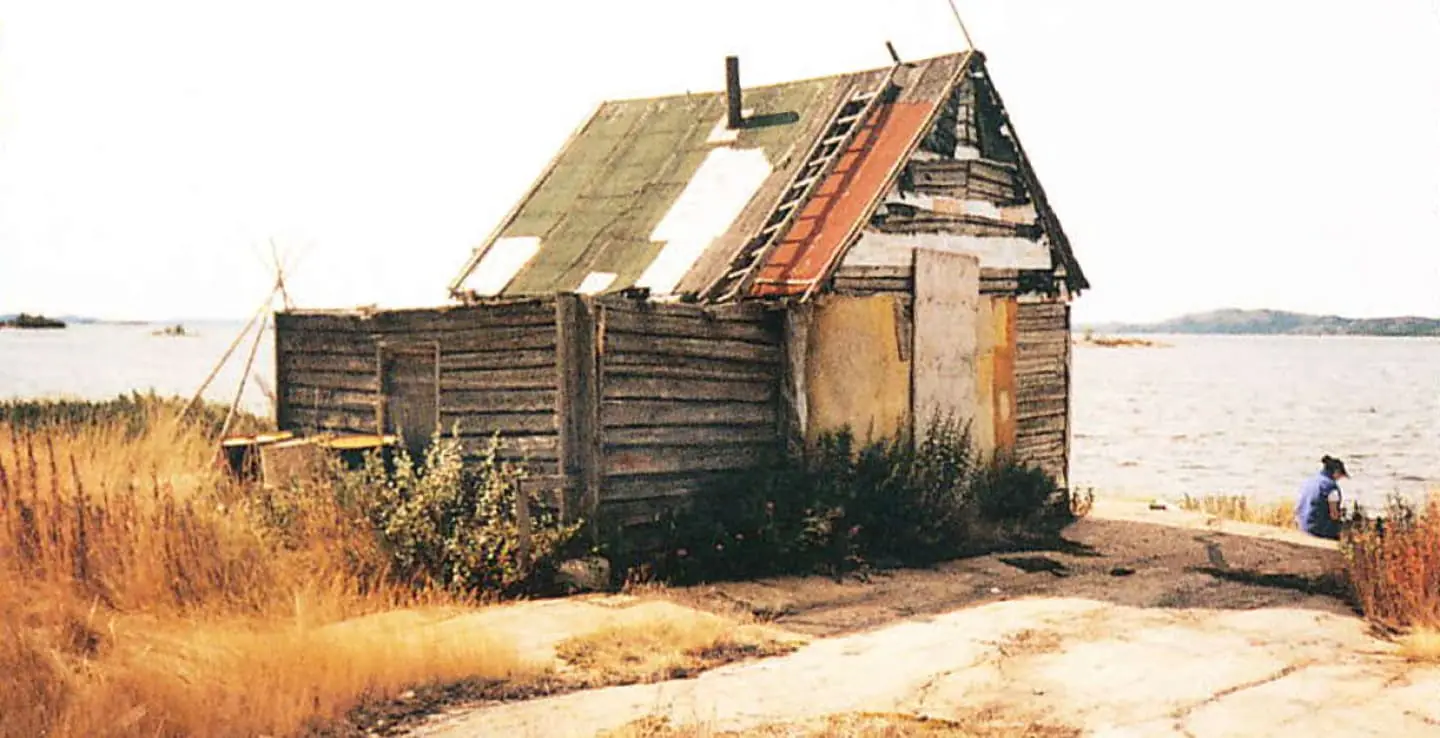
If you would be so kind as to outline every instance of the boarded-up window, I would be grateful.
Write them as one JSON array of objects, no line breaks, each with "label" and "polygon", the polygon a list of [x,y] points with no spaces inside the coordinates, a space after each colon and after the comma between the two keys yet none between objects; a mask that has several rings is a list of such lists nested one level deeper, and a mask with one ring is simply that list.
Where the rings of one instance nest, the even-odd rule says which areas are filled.
[{"label": "boarded-up window", "polygon": [[378,351],[381,368],[384,415],[384,431],[399,436],[412,455],[418,457],[424,450],[438,426],[438,375],[439,347],[434,343],[382,345]]}]

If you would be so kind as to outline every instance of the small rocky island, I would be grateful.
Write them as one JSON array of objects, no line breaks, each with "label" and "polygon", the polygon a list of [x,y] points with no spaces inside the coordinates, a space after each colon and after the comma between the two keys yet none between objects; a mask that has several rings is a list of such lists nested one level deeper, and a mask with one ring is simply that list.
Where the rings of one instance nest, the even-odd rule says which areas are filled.
[{"label": "small rocky island", "polygon": [[49,318],[42,315],[33,315],[25,313],[0,319],[0,328],[35,329],[62,329],[66,327],[66,323],[60,320]]}]

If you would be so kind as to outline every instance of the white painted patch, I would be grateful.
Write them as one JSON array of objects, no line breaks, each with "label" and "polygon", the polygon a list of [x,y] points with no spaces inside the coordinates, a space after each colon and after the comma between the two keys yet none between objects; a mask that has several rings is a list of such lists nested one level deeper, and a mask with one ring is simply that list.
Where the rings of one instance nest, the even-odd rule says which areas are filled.
[{"label": "white painted patch", "polygon": [[[711,144],[731,144],[738,140],[739,129],[732,129],[728,127],[728,113],[720,119],[707,138],[706,143]],[[751,117],[755,111],[750,109],[741,109],[742,120]]]},{"label": "white painted patch", "polygon": [[500,293],[505,287],[534,256],[541,247],[540,237],[502,237],[493,243],[476,267],[461,286],[483,296],[492,296]]},{"label": "white painted patch", "polygon": [[603,291],[611,285],[615,280],[618,274],[603,272],[590,272],[575,291],[579,294],[592,295]]},{"label": "white painted patch", "polygon": [[966,200],[961,202],[960,206],[963,213],[975,216],[993,219],[1002,219],[1002,214],[1000,208],[993,203],[982,200]]},{"label": "white painted patch", "polygon": [[967,146],[957,146],[954,157],[955,160],[977,160],[981,158],[981,152],[977,147]]},{"label": "white painted patch", "polygon": [[945,234],[887,234],[867,230],[843,260],[843,266],[910,266],[914,249],[926,249],[951,253],[973,254],[984,268],[1048,269],[1053,265],[1048,244],[1015,237],[991,237]]},{"label": "white painted patch", "polygon": [[666,242],[660,252],[637,281],[635,286],[648,287],[655,295],[668,295],[715,239],[723,234],[740,214],[773,170],[762,149],[717,148],[712,150],[650,237],[652,241]]}]

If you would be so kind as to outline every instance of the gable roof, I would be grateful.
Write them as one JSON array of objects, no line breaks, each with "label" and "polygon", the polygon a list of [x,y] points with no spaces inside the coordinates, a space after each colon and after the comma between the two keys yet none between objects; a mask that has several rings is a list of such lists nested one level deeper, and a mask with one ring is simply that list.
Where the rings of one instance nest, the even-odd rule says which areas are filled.
[{"label": "gable roof", "polygon": [[838,109],[857,93],[878,89],[889,78],[895,86],[872,114],[765,261],[748,295],[772,297],[803,294],[826,279],[893,183],[965,72],[984,63],[980,54],[965,52],[879,69],[743,90],[744,125],[739,130],[726,130],[726,94],[717,92],[603,103],[568,142],[451,284],[451,294],[516,296],[568,292],[610,292],[638,285],[658,294],[697,294],[724,275],[735,257],[772,217],[778,202]]}]

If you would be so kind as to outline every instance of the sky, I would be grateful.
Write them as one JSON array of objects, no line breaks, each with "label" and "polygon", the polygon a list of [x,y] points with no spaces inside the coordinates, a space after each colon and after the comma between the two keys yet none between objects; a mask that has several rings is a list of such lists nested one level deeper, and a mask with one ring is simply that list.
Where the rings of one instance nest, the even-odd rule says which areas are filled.
[{"label": "sky", "polygon": [[[725,54],[738,54],[747,86],[887,65],[886,40],[911,59],[965,48],[946,0],[646,0],[491,2],[211,2],[0,0],[0,313],[24,311],[124,319],[244,318],[269,292],[271,243],[286,261],[290,293],[299,307],[443,305],[446,286],[577,125],[604,99],[719,89]],[[1440,313],[1440,16],[1436,0],[1167,0],[958,0],[1022,141],[1093,285],[1075,304],[1076,321],[1153,320],[1219,307],[1272,308],[1363,317]]]}]

